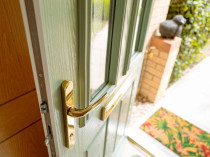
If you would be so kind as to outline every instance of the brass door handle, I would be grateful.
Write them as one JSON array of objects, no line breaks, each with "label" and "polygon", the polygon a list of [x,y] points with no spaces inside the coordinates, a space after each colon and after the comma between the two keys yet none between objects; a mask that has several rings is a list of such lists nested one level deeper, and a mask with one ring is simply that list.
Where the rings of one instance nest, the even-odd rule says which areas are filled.
[{"label": "brass door handle", "polygon": [[103,102],[108,96],[108,95],[106,92],[102,97],[93,104],[92,104],[86,108],[82,109],[78,109],[73,107],[70,107],[67,112],[68,115],[72,117],[77,118],[83,117],[85,116],[93,110]]},{"label": "brass door handle", "polygon": [[62,101],[63,115],[64,123],[65,139],[66,147],[70,148],[74,146],[75,142],[75,125],[74,118],[78,118],[83,117],[99,106],[108,96],[108,94],[106,93],[98,100],[97,101],[86,108],[82,109],[78,109],[74,107],[73,95],[73,82],[71,81],[64,80],[61,87],[62,95]]}]

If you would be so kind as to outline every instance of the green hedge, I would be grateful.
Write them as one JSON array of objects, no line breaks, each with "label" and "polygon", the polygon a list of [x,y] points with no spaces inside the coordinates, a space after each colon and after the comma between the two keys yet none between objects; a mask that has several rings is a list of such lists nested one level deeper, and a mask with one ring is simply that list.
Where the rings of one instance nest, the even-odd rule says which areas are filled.
[{"label": "green hedge", "polygon": [[170,81],[170,85],[172,83],[182,76],[184,71],[190,66],[201,61],[204,56],[200,50],[206,43],[209,37],[210,33],[210,0],[171,0],[170,6],[168,14],[167,19],[172,19],[175,15],[179,14],[183,15],[186,19],[187,21],[183,28],[182,35],[181,33],[182,43],[180,49],[180,51],[177,57]]}]

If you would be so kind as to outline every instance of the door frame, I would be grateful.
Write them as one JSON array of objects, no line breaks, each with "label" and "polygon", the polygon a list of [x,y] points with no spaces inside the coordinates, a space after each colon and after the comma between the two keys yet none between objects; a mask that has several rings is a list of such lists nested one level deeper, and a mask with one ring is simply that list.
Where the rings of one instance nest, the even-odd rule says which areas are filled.
[{"label": "door frame", "polygon": [[[44,131],[46,139],[45,141],[47,145],[49,156],[56,156],[59,152],[58,142],[58,138],[57,134],[52,134],[57,132],[56,126],[56,121],[54,116],[50,116],[55,112],[52,100],[53,98],[51,94],[50,79],[47,62],[46,49],[44,42],[43,24],[41,15],[40,2],[35,0],[19,0],[20,2],[21,10],[23,18],[26,35],[32,67],[38,99],[40,106],[40,112],[41,110],[41,104],[46,101],[47,105],[48,111],[41,115]],[[136,57],[138,59],[140,54],[142,57],[144,53],[141,54],[138,53],[143,51],[145,47],[144,41],[146,36],[147,27],[149,22],[149,18],[151,7],[152,9],[153,0],[143,0],[143,4],[145,9],[141,10],[146,13],[140,16],[140,20],[144,24],[139,25],[136,43],[135,45],[138,46],[136,49],[137,50],[135,55],[131,56],[131,51],[130,49],[125,52],[128,57],[125,61],[126,63],[126,67],[124,67],[124,74],[126,74]],[[109,76],[109,79],[113,85],[117,83],[116,81],[117,75],[117,68],[116,72]],[[112,54],[114,59],[111,62],[111,66],[114,66],[117,57],[119,58],[120,53]],[[84,94],[80,97],[80,102],[88,99]],[[84,85],[80,80],[80,88],[85,86],[88,90],[87,85]],[[80,126],[84,126],[85,122],[84,120],[80,122]],[[86,73],[82,70],[81,75],[83,75]],[[79,64],[82,67],[84,67],[83,63]],[[80,0],[77,2],[80,3],[84,1]],[[84,109],[84,106],[77,106]],[[124,19],[123,16],[119,21]],[[86,103],[78,103],[81,104],[88,104]],[[81,59],[87,59],[86,57]],[[133,37],[131,35],[129,38]],[[121,7],[126,7],[122,6],[118,6]]]}]

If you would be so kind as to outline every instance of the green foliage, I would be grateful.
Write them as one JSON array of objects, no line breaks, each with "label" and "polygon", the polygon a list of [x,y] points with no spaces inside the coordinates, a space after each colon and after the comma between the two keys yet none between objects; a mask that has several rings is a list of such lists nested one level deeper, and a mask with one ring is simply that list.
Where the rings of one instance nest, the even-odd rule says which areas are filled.
[{"label": "green foliage", "polygon": [[182,35],[181,33],[182,42],[179,53],[177,57],[170,81],[170,85],[172,83],[183,75],[183,73],[189,66],[199,62],[204,56],[202,52],[200,52],[200,48],[202,48],[206,43],[210,35],[210,0],[171,0],[170,6],[167,19],[172,19],[175,15],[179,14],[183,15],[186,19],[187,21],[183,28]]}]

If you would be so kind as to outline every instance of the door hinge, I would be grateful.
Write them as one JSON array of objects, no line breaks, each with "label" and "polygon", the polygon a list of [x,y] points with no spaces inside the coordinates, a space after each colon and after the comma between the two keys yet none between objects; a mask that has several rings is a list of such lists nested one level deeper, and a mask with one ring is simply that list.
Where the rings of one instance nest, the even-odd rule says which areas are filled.
[{"label": "door hinge", "polygon": [[41,110],[41,113],[45,113],[48,112],[48,106],[47,102],[44,101],[40,106]]}]

